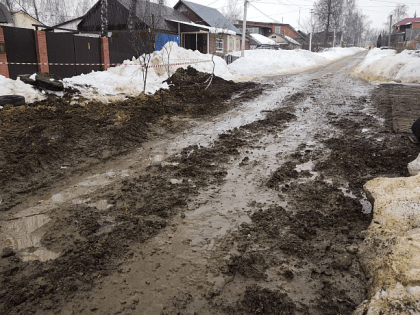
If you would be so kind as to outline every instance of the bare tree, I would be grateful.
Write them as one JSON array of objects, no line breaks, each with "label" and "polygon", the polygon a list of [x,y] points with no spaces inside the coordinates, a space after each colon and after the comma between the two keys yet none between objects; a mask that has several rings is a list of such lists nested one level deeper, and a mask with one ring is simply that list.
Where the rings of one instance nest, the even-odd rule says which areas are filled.
[{"label": "bare tree", "polygon": [[238,20],[240,20],[242,15],[242,11],[238,0],[228,0],[228,4],[221,11],[221,12],[226,18],[228,20],[233,24]]},{"label": "bare tree", "polygon": [[328,32],[334,29],[334,28],[338,29],[340,25],[340,19],[342,14],[343,2],[342,0],[318,0],[314,5],[314,10],[316,18],[319,24],[322,28],[325,33],[324,38],[324,46],[326,46],[328,37]]},{"label": "bare tree", "polygon": [[147,82],[148,71],[154,48],[155,41],[155,37],[158,31],[157,21],[156,17],[160,14],[156,10],[152,10],[149,0],[143,1],[132,0],[128,20],[128,30],[130,34],[130,44],[136,52],[142,66],[141,69],[143,81],[143,91],[145,94]]},{"label": "bare tree", "polygon": [[390,26],[389,25],[390,16],[392,15],[393,24],[397,23],[404,19],[404,18],[408,17],[408,6],[404,4],[397,4],[394,10],[389,14],[386,22],[385,23],[386,26]]}]

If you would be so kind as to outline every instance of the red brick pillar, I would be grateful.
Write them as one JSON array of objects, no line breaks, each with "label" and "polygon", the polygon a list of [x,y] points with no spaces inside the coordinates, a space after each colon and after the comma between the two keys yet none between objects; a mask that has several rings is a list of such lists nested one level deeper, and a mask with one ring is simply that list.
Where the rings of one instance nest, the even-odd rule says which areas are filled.
[{"label": "red brick pillar", "polygon": [[4,76],[7,78],[9,78],[9,72],[7,62],[7,56],[5,48],[5,42],[3,30],[4,29],[0,28],[0,46],[1,44],[0,51],[0,75]]},{"label": "red brick pillar", "polygon": [[110,68],[110,62],[109,45],[109,41],[108,37],[101,37],[101,47],[102,65],[103,63],[102,69],[104,70],[108,70],[106,69]]},{"label": "red brick pillar", "polygon": [[40,72],[44,72],[49,73],[48,55],[46,37],[45,31],[35,31],[36,48],[37,52],[38,63],[38,71]]}]

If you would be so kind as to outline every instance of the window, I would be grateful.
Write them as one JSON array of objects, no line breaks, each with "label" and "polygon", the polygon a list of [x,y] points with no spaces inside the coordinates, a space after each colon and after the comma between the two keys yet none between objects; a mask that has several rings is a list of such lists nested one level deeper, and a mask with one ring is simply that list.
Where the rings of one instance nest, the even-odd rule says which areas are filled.
[{"label": "window", "polygon": [[248,28],[246,29],[246,33],[252,34],[256,34],[254,33],[258,34],[261,32],[259,32],[259,28],[258,27],[254,27],[252,28]]},{"label": "window", "polygon": [[281,27],[280,26],[276,26],[275,29],[275,33],[281,34]]},{"label": "window", "polygon": [[223,39],[217,38],[216,39],[216,52],[223,52]]}]

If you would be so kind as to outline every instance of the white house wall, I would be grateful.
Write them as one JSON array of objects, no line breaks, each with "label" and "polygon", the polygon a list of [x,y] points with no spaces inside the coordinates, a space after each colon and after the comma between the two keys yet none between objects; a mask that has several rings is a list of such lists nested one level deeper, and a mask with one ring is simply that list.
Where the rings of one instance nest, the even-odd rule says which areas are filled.
[{"label": "white house wall", "polygon": [[12,15],[14,21],[15,27],[31,29],[35,29],[35,26],[31,25],[33,24],[42,25],[42,23],[41,23],[27,15],[22,12],[17,12]]}]

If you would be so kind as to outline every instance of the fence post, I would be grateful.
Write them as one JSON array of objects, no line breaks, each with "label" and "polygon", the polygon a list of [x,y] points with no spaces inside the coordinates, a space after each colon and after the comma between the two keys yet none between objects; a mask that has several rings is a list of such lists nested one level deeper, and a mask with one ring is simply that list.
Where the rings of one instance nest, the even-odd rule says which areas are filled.
[{"label": "fence post", "polygon": [[0,75],[2,75],[6,77],[7,78],[9,78],[9,73],[7,61],[7,57],[5,45],[5,41],[4,37],[3,28],[0,27],[0,71]]},{"label": "fence post", "polygon": [[108,37],[101,37],[101,50],[102,64],[102,68],[105,72],[109,67],[110,69],[110,62],[109,45],[109,41]]},{"label": "fence post", "polygon": [[38,67],[38,71],[41,72],[49,73],[49,66],[48,55],[46,37],[45,31],[40,31],[36,30],[35,33],[36,49],[37,53]]}]

